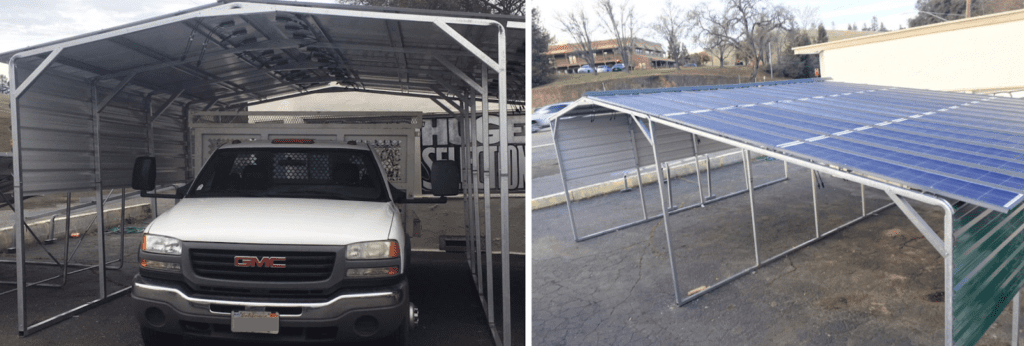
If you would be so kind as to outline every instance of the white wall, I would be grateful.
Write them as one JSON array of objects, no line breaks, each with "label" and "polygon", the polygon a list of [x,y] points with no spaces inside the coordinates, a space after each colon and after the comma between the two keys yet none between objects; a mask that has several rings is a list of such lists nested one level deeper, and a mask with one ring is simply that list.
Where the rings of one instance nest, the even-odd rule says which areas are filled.
[{"label": "white wall", "polygon": [[[987,24],[984,16],[972,20],[974,25],[964,25],[957,23],[942,24],[955,30],[920,30],[918,35],[897,32],[873,36],[868,43],[830,48],[827,44],[806,47],[813,51],[821,49],[821,61],[822,77],[830,77],[835,81],[950,91],[967,91],[992,92],[996,90],[1024,90],[1024,16],[1017,14],[1018,19],[995,24]],[[909,30],[926,29],[922,27]]]}]

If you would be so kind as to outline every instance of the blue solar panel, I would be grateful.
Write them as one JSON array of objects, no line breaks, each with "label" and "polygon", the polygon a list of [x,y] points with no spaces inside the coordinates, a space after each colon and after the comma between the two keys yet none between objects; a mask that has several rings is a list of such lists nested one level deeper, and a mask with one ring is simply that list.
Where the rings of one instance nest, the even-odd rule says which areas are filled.
[{"label": "blue solar panel", "polygon": [[734,88],[715,86],[704,92],[692,88],[664,91],[604,92],[590,98],[675,122],[681,125],[757,146],[772,148],[782,153],[791,153],[820,163],[840,166],[859,174],[899,182],[911,187],[1005,212],[1024,201],[1024,101],[986,96],[832,82],[816,81],[812,82],[755,84]]}]

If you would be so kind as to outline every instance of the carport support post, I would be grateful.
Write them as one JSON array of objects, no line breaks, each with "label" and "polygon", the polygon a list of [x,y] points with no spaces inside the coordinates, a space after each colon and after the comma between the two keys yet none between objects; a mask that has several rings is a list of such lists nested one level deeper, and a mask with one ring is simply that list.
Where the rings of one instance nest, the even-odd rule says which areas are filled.
[{"label": "carport support post", "polygon": [[510,164],[508,147],[509,133],[507,111],[507,82],[506,29],[498,24],[498,55],[500,68],[499,73],[499,100],[500,144],[499,149],[501,153],[500,169],[501,191],[501,222],[502,232],[501,239],[503,306],[503,342],[505,346],[511,346],[511,332],[510,270],[509,241],[509,196]]},{"label": "carport support post", "polygon": [[648,129],[650,129],[650,138],[647,139],[651,143],[652,152],[655,163],[654,167],[656,171],[660,198],[659,200],[661,205],[662,211],[663,222],[666,235],[666,243],[673,280],[675,300],[677,304],[681,304],[681,298],[679,285],[675,266],[672,246],[670,234],[669,215],[665,202],[665,192],[662,186],[662,174],[660,170],[655,137],[654,138],[653,124],[648,117]]},{"label": "carport support post", "polygon": [[[705,201],[703,193],[702,184],[700,174],[700,169],[699,165],[700,161],[698,157],[698,142],[695,134],[691,133],[691,137],[693,144],[693,149],[695,168],[695,175],[696,177],[700,203],[701,207],[705,207]],[[710,162],[708,168],[710,170]]]},{"label": "carport support post", "polygon": [[[640,196],[641,204],[643,215],[643,220],[648,220],[648,212],[646,207],[646,203],[643,189],[642,178],[642,173],[640,163],[640,157],[638,153],[637,145],[636,141],[634,127],[629,125],[629,132],[635,161],[638,180],[638,187]],[[630,117],[630,119],[634,121],[638,119]]]},{"label": "carport support post", "polygon": [[1013,310],[1012,318],[1011,345],[1016,346],[1018,345],[1019,325],[1020,303],[1021,292],[1019,290],[1015,295],[1013,299],[1012,306],[1013,304],[1012,312]]},{"label": "carport support post", "polygon": [[94,139],[95,181],[97,204],[97,236],[98,242],[97,246],[99,263],[98,270],[99,283],[98,288],[99,294],[97,299],[104,299],[106,296],[106,287],[105,283],[106,273],[105,238],[103,231],[104,225],[104,198],[102,188],[101,163],[100,124],[101,117],[99,111],[97,84],[93,83],[92,88],[93,118],[94,124]]},{"label": "carport support post", "polygon": [[753,178],[751,172],[750,153],[746,150],[742,150],[742,157],[744,166],[745,178],[750,200],[752,227],[754,244],[755,258],[755,266],[760,266],[760,260],[758,252],[757,236],[756,231],[756,222],[754,198],[753,196],[754,192],[752,181]]},{"label": "carport support post", "polygon": [[[811,172],[812,188],[813,214],[814,212],[815,228],[816,238],[820,237],[819,224],[819,217],[817,199],[817,191],[818,187],[817,178],[816,172],[812,170]],[[863,184],[862,187],[863,190]]]},{"label": "carport support post", "polygon": [[[148,156],[155,156],[154,131],[153,124],[155,120],[153,113],[152,99],[147,97],[146,103],[146,107],[148,111],[147,122],[148,151]],[[156,197],[151,197],[150,200],[152,214],[154,219],[158,216],[158,204]]]},{"label": "carport support post", "polygon": [[[571,230],[575,241],[580,242],[581,240],[577,233],[574,215],[572,207],[571,193],[568,189],[568,185],[563,167],[563,161],[560,152],[558,142],[558,118],[551,124],[551,128],[555,152],[562,184],[565,195],[566,203],[569,215]],[[638,166],[638,181],[642,187],[642,180]],[[634,141],[634,152],[636,151],[635,140]],[[646,207],[644,210],[646,220]],[[643,195],[641,188],[641,199]],[[632,137],[632,128],[630,131]]]},{"label": "carport support post", "polygon": [[[470,97],[470,120],[469,124],[471,129],[470,134],[471,147],[470,156],[470,162],[472,185],[471,183],[472,193],[472,202],[473,208],[472,225],[474,238],[477,242],[476,253],[476,259],[477,273],[483,272],[479,243],[480,236],[479,197],[479,180],[478,178],[480,169],[478,158],[478,148],[477,144],[478,140],[478,128],[476,120],[476,104],[474,97]],[[481,292],[483,288],[484,283],[478,274],[477,287],[477,292]],[[485,255],[490,256],[489,252]]]},{"label": "carport support post", "polygon": [[[492,158],[493,156],[490,151],[489,136],[489,112],[488,69],[486,64],[481,64],[482,107],[481,106],[482,116],[481,122],[483,125],[483,151],[484,187],[484,215],[486,250],[488,256],[486,260],[488,268],[493,268],[492,244],[491,205],[491,174],[493,171]],[[487,302],[494,302],[493,275],[487,276]],[[489,324],[494,324],[494,310],[492,304],[488,304],[486,310]]]},{"label": "carport support post", "polygon": [[15,210],[13,230],[15,234],[16,260],[16,276],[18,326],[19,336],[25,336],[27,316],[26,307],[26,290],[24,240],[24,224],[23,195],[21,163],[21,150],[20,122],[17,102],[20,95],[16,74],[16,56],[10,60],[9,67],[11,98],[10,96],[12,131],[12,141],[14,157],[13,164],[13,192]]}]

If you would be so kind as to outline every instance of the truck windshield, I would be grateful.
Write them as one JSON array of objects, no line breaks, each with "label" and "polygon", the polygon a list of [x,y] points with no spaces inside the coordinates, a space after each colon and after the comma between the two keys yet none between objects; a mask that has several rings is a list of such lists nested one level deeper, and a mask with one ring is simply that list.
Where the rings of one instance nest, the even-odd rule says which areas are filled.
[{"label": "truck windshield", "polygon": [[209,160],[192,185],[186,197],[269,197],[334,199],[368,201],[388,201],[386,186],[372,153],[364,150],[309,148],[240,148],[217,150]]}]

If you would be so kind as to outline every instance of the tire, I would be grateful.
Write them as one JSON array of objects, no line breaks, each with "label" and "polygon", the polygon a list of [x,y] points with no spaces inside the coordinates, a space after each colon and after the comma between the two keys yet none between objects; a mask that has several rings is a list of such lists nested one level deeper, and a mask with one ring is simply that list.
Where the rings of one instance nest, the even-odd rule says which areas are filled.
[{"label": "tire", "polygon": [[140,327],[140,330],[144,345],[149,346],[161,346],[182,345],[182,336],[160,332],[144,327]]},{"label": "tire", "polygon": [[409,345],[409,321],[406,319],[393,334],[390,335],[385,339],[383,344],[386,345],[405,346]]}]

